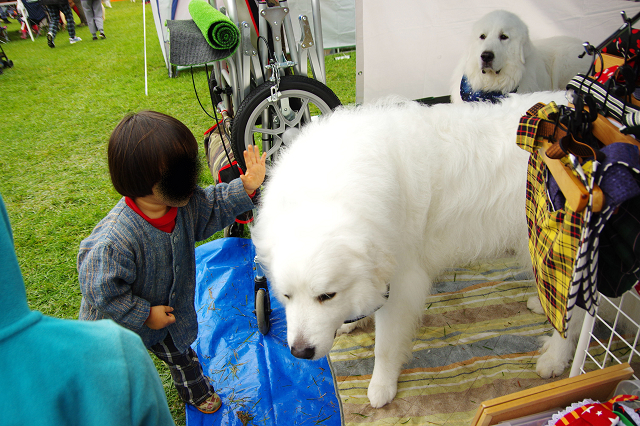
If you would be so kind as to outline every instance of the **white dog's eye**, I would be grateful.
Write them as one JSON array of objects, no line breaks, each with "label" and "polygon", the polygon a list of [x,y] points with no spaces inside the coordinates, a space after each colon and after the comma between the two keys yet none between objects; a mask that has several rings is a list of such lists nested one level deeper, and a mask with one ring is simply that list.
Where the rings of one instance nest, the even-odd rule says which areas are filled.
[{"label": "white dog's eye", "polygon": [[481,40],[485,40],[486,39],[486,35],[485,34],[481,34],[480,37]]},{"label": "white dog's eye", "polygon": [[501,34],[499,38],[501,39],[499,40],[506,40],[510,38],[505,34]]},{"label": "white dog's eye", "polygon": [[318,301],[321,303],[331,299],[334,297],[335,297],[336,293],[326,293],[319,296],[318,297]]},{"label": "white dog's eye", "polygon": [[286,299],[290,299],[290,296],[287,294],[283,294],[283,295]]}]

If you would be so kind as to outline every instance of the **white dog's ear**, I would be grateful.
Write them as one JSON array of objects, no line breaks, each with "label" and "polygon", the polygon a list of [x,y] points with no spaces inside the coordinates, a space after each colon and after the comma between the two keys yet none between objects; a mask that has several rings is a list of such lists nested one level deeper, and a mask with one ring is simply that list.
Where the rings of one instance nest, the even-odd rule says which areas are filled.
[{"label": "white dog's ear", "polygon": [[[352,237],[346,238],[341,236],[336,238],[331,242],[334,244],[325,244],[321,250],[330,250],[333,256],[337,256],[342,261],[353,257],[354,259],[359,258],[363,261],[357,264],[364,269],[359,272],[365,274],[372,274],[371,279],[376,279],[381,283],[386,284],[393,274],[395,270],[396,264],[395,258],[389,250],[385,248],[380,243],[376,244],[368,238],[364,237]],[[353,263],[349,267],[357,267]],[[351,255],[345,256],[348,252]],[[340,264],[338,260],[335,264]]]},{"label": "white dog's ear", "polygon": [[521,43],[520,48],[520,59],[522,64],[526,64],[526,58],[530,56],[532,49],[532,45],[530,40],[526,39]]},{"label": "white dog's ear", "polygon": [[382,249],[371,241],[367,241],[368,256],[372,259],[374,267],[374,275],[382,282],[386,284],[390,279],[394,272],[397,265],[395,258],[392,253],[387,250]]},{"label": "white dog's ear", "polygon": [[524,23],[522,23],[522,34],[518,37],[521,39],[520,42],[521,51],[520,54],[521,63],[524,64],[526,63],[526,59],[532,54],[534,48],[530,38],[528,29]]}]

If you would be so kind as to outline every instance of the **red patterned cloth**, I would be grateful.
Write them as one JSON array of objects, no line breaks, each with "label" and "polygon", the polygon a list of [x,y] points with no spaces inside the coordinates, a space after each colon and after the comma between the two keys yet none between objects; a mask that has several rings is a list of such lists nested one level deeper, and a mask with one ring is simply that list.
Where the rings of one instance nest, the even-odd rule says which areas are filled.
[{"label": "red patterned cloth", "polygon": [[582,406],[568,413],[555,423],[555,426],[614,426],[620,422],[620,418],[617,414],[613,412],[613,406],[615,402],[632,401],[637,400],[638,396],[626,395],[619,395],[604,403],[593,403]]}]

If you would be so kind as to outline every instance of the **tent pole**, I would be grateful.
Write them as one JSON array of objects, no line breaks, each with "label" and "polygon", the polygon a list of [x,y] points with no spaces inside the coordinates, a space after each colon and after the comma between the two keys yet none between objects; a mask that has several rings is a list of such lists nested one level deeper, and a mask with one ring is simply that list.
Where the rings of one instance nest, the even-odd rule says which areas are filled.
[{"label": "tent pole", "polygon": [[146,41],[146,15],[145,0],[142,0],[141,3],[142,3],[143,13],[143,28],[144,50],[144,55],[145,83],[145,95],[148,96],[147,70],[147,62]]}]

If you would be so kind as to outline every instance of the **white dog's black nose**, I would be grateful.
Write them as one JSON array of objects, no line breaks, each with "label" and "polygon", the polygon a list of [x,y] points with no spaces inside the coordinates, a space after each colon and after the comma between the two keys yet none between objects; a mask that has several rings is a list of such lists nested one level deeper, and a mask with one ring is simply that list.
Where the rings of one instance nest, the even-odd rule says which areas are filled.
[{"label": "white dog's black nose", "polygon": [[298,358],[303,359],[312,359],[315,355],[315,348],[313,347],[303,347],[293,346],[290,350],[292,355]]},{"label": "white dog's black nose", "polygon": [[493,61],[495,57],[494,53],[491,51],[485,51],[480,55],[483,62],[483,63],[487,64]]}]

